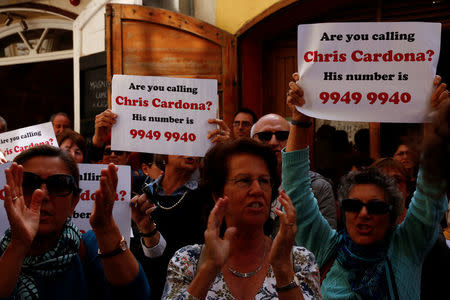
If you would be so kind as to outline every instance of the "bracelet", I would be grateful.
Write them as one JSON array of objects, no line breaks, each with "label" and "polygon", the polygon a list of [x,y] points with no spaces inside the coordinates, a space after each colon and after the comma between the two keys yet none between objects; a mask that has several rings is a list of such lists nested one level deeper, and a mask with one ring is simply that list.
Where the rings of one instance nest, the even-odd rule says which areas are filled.
[{"label": "bracelet", "polygon": [[291,120],[291,124],[298,127],[303,128],[308,128],[312,126],[312,122],[310,121],[303,121],[295,120]]},{"label": "bracelet", "polygon": [[115,249],[107,253],[102,253],[100,250],[100,248],[98,248],[97,253],[99,258],[107,258],[115,256],[122,253],[126,251],[128,247],[125,239],[122,235],[122,238],[120,242],[119,241],[119,246]]},{"label": "bracelet", "polygon": [[141,237],[151,237],[155,235],[158,231],[157,227],[154,227],[156,228],[152,231],[148,233],[140,233]]},{"label": "bracelet", "polygon": [[275,287],[277,292],[284,292],[288,291],[292,289],[300,286],[300,282],[296,275],[294,275],[293,279],[287,285],[280,287],[277,286]]}]

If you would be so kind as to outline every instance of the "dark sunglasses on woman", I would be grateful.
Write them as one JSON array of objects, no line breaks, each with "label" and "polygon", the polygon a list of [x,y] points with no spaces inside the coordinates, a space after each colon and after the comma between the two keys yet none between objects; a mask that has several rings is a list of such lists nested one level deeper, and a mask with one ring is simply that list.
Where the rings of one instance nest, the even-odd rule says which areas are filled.
[{"label": "dark sunglasses on woman", "polygon": [[364,205],[366,208],[369,214],[375,214],[379,215],[388,213],[392,208],[392,206],[387,204],[386,202],[378,200],[372,200],[367,203],[364,203],[357,199],[346,199],[342,200],[342,209],[345,211],[350,212],[354,212],[359,213]]},{"label": "dark sunglasses on woman", "polygon": [[267,142],[271,140],[273,135],[275,135],[276,139],[279,141],[286,141],[289,135],[289,131],[277,131],[273,132],[269,131],[262,131],[264,132],[259,132],[254,135],[258,136],[258,139],[264,142]]},{"label": "dark sunglasses on woman", "polygon": [[77,193],[81,191],[77,186],[74,178],[72,175],[64,174],[58,174],[52,175],[44,179],[38,175],[34,173],[30,172],[23,172],[23,179],[22,186],[24,195],[31,195],[36,189],[40,189],[44,182],[50,195],[59,196],[66,196],[72,193],[72,192]]},{"label": "dark sunglasses on woman", "polygon": [[104,155],[111,155],[113,151],[115,154],[115,155],[119,156],[123,154],[125,152],[123,151],[112,150],[109,148],[105,148],[104,153]]}]

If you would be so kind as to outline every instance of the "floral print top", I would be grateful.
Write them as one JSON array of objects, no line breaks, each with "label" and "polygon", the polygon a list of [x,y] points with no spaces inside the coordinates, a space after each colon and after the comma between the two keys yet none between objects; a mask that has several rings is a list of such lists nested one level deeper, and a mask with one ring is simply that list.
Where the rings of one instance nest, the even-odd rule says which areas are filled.
[{"label": "floral print top", "polygon": [[[197,264],[200,256],[202,245],[189,245],[178,250],[172,258],[168,266],[167,279],[162,299],[174,299],[178,300],[185,299],[197,299],[187,292],[188,287],[194,278],[197,270]],[[293,246],[293,259],[294,271],[297,277],[300,281],[304,299],[321,299],[319,270],[313,254],[305,248]],[[205,300],[228,299],[235,299],[231,293],[225,281],[221,272],[219,272],[209,290]],[[261,288],[255,296],[254,300],[279,299],[275,288],[276,284],[275,276],[271,267],[269,267],[268,273]]]}]

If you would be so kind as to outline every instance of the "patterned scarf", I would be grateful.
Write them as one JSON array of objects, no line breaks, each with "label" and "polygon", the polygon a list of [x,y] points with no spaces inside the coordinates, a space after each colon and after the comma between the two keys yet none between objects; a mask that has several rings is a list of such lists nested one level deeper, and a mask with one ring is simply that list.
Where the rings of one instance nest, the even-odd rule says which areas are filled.
[{"label": "patterned scarf", "polygon": [[358,245],[352,241],[346,230],[345,231],[338,246],[337,257],[338,262],[346,269],[350,271],[348,278],[349,283],[352,290],[364,299],[385,299],[388,295],[388,290],[386,282],[385,261],[387,257],[387,252],[389,244],[390,235],[380,243],[364,246]]},{"label": "patterned scarf", "polygon": [[[40,276],[46,278],[51,278],[65,272],[69,267],[74,257],[78,254],[81,238],[81,233],[75,225],[68,218],[64,225],[58,241],[57,242],[56,247],[41,255],[35,256],[29,256],[24,259],[16,287],[16,294],[14,299],[25,299],[30,300],[35,299],[39,299],[39,294],[36,282],[33,276]],[[11,239],[11,233],[9,228],[0,243],[0,247],[3,252],[5,251]]]}]

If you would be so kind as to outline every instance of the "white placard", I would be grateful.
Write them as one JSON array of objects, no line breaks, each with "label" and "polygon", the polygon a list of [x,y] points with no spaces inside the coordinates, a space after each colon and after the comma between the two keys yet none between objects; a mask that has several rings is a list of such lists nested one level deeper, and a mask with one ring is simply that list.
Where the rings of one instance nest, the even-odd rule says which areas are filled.
[{"label": "white placard", "polygon": [[52,145],[58,148],[58,145],[51,122],[48,122],[37,125],[30,126],[0,134],[0,149],[4,154],[7,161],[11,161],[21,152],[27,149],[38,145],[45,144]]},{"label": "white placard", "polygon": [[[95,195],[95,191],[99,189],[100,170],[107,167],[107,165],[93,164],[78,164],[80,172],[80,187],[82,190],[79,201],[72,216],[72,221],[80,230],[83,233],[91,229],[89,219],[94,203]],[[118,183],[116,191],[116,199],[113,210],[113,216],[124,238],[129,242],[130,238],[131,218],[131,210],[129,205],[131,186],[131,171],[130,166],[118,166]],[[1,202],[0,209],[0,238],[4,235],[5,230],[10,227],[3,204],[4,196],[4,186],[6,183],[4,169],[9,167],[10,163],[0,165],[0,185],[2,188],[0,191],[0,198]]]},{"label": "white placard", "polygon": [[5,232],[8,227],[9,229],[9,224],[6,212],[4,208],[5,190],[6,181],[6,177],[4,171],[6,169],[10,167],[12,163],[10,162],[9,162],[4,164],[0,164],[0,238],[3,237]]},{"label": "white placard", "polygon": [[[91,229],[89,218],[93,208],[95,196],[95,191],[99,189],[99,181],[101,169],[107,168],[107,165],[97,164],[78,164],[80,172],[80,187],[82,190],[79,201],[72,216],[72,221],[83,233]],[[128,242],[130,238],[131,218],[131,210],[129,205],[131,188],[131,170],[130,166],[118,165],[118,182],[116,190],[116,200],[113,209],[113,217],[118,226],[121,233]]]},{"label": "white placard", "polygon": [[118,115],[117,122],[112,128],[111,143],[111,149],[116,150],[133,151],[177,155],[203,156],[212,144],[207,138],[207,132],[215,129],[216,125],[208,124],[208,119],[216,117],[217,107],[217,80],[207,79],[173,78],[148,76],[114,75],[112,83],[112,94],[111,99],[112,111]]},{"label": "white placard", "polygon": [[433,82],[439,58],[441,29],[441,24],[416,22],[392,23],[378,22],[380,23],[333,23],[298,25],[298,69],[306,103],[297,109],[307,115],[322,119],[349,121],[378,122],[396,122],[411,123],[429,121],[428,115],[431,107],[430,100],[433,89]]}]

